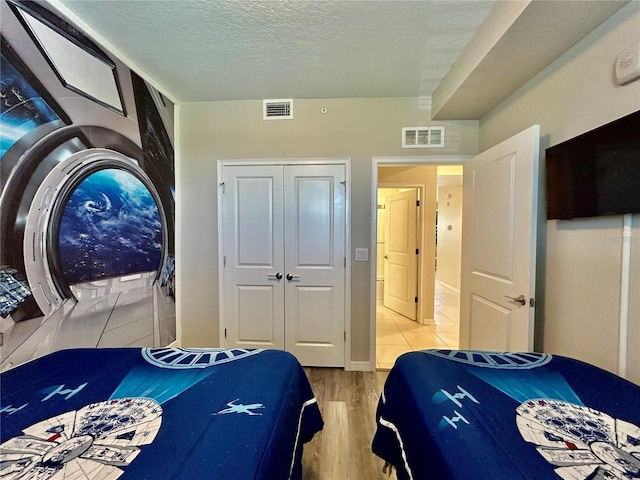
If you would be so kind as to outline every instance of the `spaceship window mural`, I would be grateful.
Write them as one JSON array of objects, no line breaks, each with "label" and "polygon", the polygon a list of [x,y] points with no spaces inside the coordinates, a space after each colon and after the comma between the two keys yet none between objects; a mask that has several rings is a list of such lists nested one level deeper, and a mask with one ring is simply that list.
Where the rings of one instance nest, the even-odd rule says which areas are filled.
[{"label": "spaceship window mural", "polygon": [[68,284],[72,284],[139,272],[154,271],[159,268],[162,255],[162,225],[157,205],[147,187],[131,173],[117,169],[102,169],[88,176],[73,191],[65,207],[60,223],[58,239],[59,255],[62,266],[62,276]]},{"label": "spaceship window mural", "polygon": [[0,95],[1,100],[0,115],[0,159],[15,142],[35,128],[48,122],[60,119],[57,115],[18,71],[14,67],[3,53],[0,57],[1,84]]},{"label": "spaceship window mural", "polygon": [[[175,180],[173,138],[173,104],[114,55],[104,49],[50,4],[17,0],[0,0],[0,9],[3,20],[0,74],[0,221],[0,313],[16,322],[51,315],[65,303],[84,301],[73,287],[108,280],[118,282],[121,289],[152,285],[168,299],[174,295]],[[38,41],[46,37],[68,39],[57,43],[57,57],[91,56],[107,61],[113,74],[107,76],[86,72],[88,79],[76,78],[78,84],[90,84],[95,91],[116,91],[122,105],[116,108],[85,92],[72,89],[56,69],[56,60]],[[32,19],[37,19],[38,36],[34,36]],[[109,295],[105,288],[100,295]],[[73,75],[83,75],[81,69]]]}]

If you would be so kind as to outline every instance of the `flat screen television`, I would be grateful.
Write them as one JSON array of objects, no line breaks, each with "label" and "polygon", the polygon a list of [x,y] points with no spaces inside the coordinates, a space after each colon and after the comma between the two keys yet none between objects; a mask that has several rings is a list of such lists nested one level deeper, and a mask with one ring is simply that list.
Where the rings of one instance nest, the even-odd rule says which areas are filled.
[{"label": "flat screen television", "polygon": [[640,110],[561,143],[546,149],[546,183],[547,219],[568,219],[632,213],[640,213]]}]

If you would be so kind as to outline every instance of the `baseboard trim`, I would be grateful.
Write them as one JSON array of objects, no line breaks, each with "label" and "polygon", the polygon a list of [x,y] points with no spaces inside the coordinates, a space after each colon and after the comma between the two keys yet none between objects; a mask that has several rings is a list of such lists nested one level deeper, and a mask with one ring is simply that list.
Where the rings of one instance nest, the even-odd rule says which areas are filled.
[{"label": "baseboard trim", "polygon": [[373,369],[370,361],[351,361],[351,362],[348,368],[345,368],[345,370],[350,371],[375,371],[375,367]]},{"label": "baseboard trim", "polygon": [[439,280],[436,280],[437,284],[438,283],[445,288],[446,288],[453,291],[454,292],[460,294],[460,289]]}]

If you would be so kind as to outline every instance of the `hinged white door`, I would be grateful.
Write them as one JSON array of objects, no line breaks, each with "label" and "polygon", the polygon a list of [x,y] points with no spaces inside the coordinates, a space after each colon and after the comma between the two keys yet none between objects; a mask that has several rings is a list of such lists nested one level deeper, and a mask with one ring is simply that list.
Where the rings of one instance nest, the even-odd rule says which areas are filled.
[{"label": "hinged white door", "polygon": [[406,191],[385,196],[385,208],[387,219],[385,234],[384,293],[384,306],[393,310],[413,320],[417,318],[417,267],[418,257],[416,252],[417,242],[417,189],[411,189]]},{"label": "hinged white door", "polygon": [[464,164],[463,186],[462,284],[461,291],[460,348],[503,351],[529,351],[533,349],[534,319],[535,278],[539,134],[539,126],[535,125],[471,159]]},{"label": "hinged white door", "polygon": [[283,231],[283,189],[282,166],[265,165],[248,167],[242,166],[224,166],[222,184],[223,242],[223,255],[222,316],[221,321],[224,325],[224,333],[221,341],[224,347],[284,349],[284,287],[283,274],[284,270]]},{"label": "hinged white door", "polygon": [[296,356],[303,365],[330,366],[344,366],[345,329],[345,197],[345,165],[291,165],[284,168],[285,210],[285,318],[285,348]]}]

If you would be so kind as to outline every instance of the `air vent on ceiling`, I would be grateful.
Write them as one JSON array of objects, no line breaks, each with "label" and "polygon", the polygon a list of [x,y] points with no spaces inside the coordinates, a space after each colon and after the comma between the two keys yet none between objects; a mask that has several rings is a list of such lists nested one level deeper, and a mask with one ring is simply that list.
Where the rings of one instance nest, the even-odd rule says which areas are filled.
[{"label": "air vent on ceiling", "polygon": [[430,127],[406,127],[402,129],[402,148],[417,148],[440,147],[444,147],[444,126],[432,126]]},{"label": "air vent on ceiling", "polygon": [[263,100],[263,120],[280,119],[293,119],[293,111],[292,107],[293,101],[292,99],[279,99],[275,100]]}]

